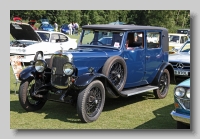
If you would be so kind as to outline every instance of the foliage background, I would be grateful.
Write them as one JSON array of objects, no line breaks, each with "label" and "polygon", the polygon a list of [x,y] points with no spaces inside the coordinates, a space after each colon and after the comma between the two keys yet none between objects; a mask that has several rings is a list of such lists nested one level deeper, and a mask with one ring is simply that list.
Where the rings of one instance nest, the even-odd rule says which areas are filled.
[{"label": "foliage background", "polygon": [[38,23],[41,18],[45,18],[49,19],[52,25],[55,21],[56,22],[60,25],[64,24],[65,23],[75,22],[79,23],[80,26],[88,24],[105,24],[119,20],[120,22],[124,22],[128,24],[147,25],[155,26],[159,26],[167,28],[170,32],[176,32],[177,29],[184,28],[190,28],[190,10],[10,10],[10,20],[12,20],[14,16],[18,16],[20,17],[25,21],[27,21],[31,19],[34,19],[38,21]]}]

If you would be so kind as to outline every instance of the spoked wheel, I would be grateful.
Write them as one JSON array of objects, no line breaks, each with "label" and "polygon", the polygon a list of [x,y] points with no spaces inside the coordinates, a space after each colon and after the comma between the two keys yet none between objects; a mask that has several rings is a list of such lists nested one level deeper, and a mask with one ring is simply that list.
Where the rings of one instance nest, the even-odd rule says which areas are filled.
[{"label": "spoked wheel", "polygon": [[127,76],[127,69],[125,61],[121,57],[117,56],[112,56],[114,57],[110,57],[106,62],[103,67],[102,72],[105,76],[107,76],[119,91],[121,91],[123,88],[125,84]]},{"label": "spoked wheel", "polygon": [[162,74],[159,80],[159,85],[158,83],[159,88],[155,90],[153,90],[155,97],[160,99],[165,98],[168,92],[169,87],[170,83],[170,75],[168,70],[166,69],[165,69]]},{"label": "spoked wheel", "polygon": [[79,93],[78,97],[77,106],[77,111],[78,115],[80,118],[82,122],[86,122],[86,123],[95,121],[96,120],[97,120],[101,113],[103,109],[105,101],[105,90],[103,85],[101,81],[97,80],[95,80],[88,85],[86,89]]},{"label": "spoked wheel", "polygon": [[34,111],[38,110],[42,108],[46,102],[46,99],[42,98],[35,98],[31,95],[34,90],[35,82],[35,80],[34,79],[30,79],[25,81],[20,84],[19,93],[19,100],[22,107],[27,111]]}]

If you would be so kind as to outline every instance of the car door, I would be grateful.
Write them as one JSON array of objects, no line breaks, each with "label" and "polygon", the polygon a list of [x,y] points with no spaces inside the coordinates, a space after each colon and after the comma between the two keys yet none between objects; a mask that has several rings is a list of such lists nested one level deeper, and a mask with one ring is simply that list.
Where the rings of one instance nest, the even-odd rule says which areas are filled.
[{"label": "car door", "polygon": [[76,39],[72,39],[65,35],[61,34],[59,34],[60,42],[61,48],[62,46],[64,50],[74,49],[78,47],[77,46]]},{"label": "car door", "polygon": [[[126,62],[127,68],[127,78],[126,83],[124,88],[133,87],[146,84],[147,83],[143,80],[145,72],[145,56],[144,39],[144,31],[130,31],[125,38],[126,41],[129,40],[129,47],[125,47],[124,54],[124,58]],[[133,39],[136,38],[138,34],[142,34],[142,37],[140,41],[141,41],[142,47],[134,45],[131,44],[136,44],[136,40]]]},{"label": "car door", "polygon": [[162,36],[161,38],[162,32],[160,30],[156,30],[152,31],[153,30],[147,30],[146,32],[146,36],[153,36],[154,37],[158,39],[154,39],[154,41],[152,42],[147,40],[147,37],[144,39],[146,39],[145,43],[146,41],[145,47],[146,45],[146,50],[145,63],[146,67],[145,72],[145,76],[144,80],[148,81],[146,82],[151,82],[154,78],[156,76],[157,72],[159,69],[161,64],[162,64],[164,57],[162,50]]},{"label": "car door", "polygon": [[52,46],[47,50],[52,53],[53,52],[60,50],[61,50],[60,41],[59,42],[60,38],[59,40],[59,34],[57,33],[52,33],[50,39],[50,43],[54,45],[50,45]]}]

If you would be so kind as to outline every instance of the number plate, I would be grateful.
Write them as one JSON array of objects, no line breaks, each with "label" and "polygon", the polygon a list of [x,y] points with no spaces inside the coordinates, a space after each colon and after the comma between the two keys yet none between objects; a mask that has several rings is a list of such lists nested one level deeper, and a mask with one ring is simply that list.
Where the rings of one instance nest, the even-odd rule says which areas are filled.
[{"label": "number plate", "polygon": [[186,71],[180,71],[176,70],[174,71],[175,75],[187,75],[188,77],[188,72]]}]

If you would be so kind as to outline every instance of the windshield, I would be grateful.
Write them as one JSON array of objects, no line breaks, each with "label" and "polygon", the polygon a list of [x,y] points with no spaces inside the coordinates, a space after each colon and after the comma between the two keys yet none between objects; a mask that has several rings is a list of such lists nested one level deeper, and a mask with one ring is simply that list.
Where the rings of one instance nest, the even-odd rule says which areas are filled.
[{"label": "windshield", "polygon": [[49,42],[50,34],[48,33],[41,32],[37,32],[43,41]]},{"label": "windshield", "polygon": [[62,24],[62,28],[68,29],[68,25],[64,24],[63,26]]},{"label": "windshield", "polygon": [[43,24],[42,27],[47,28],[53,28],[51,24]]},{"label": "windshield", "polygon": [[81,39],[79,45],[80,46],[86,46],[84,45],[91,46],[105,46],[109,47],[120,48],[120,47],[122,43],[122,38],[124,34],[124,32],[120,31],[116,31],[100,30],[83,30],[82,33]]},{"label": "windshield", "polygon": [[180,51],[181,52],[190,52],[190,42],[187,42],[182,48]]},{"label": "windshield", "polygon": [[176,35],[169,35],[169,42],[179,42],[180,36]]}]

